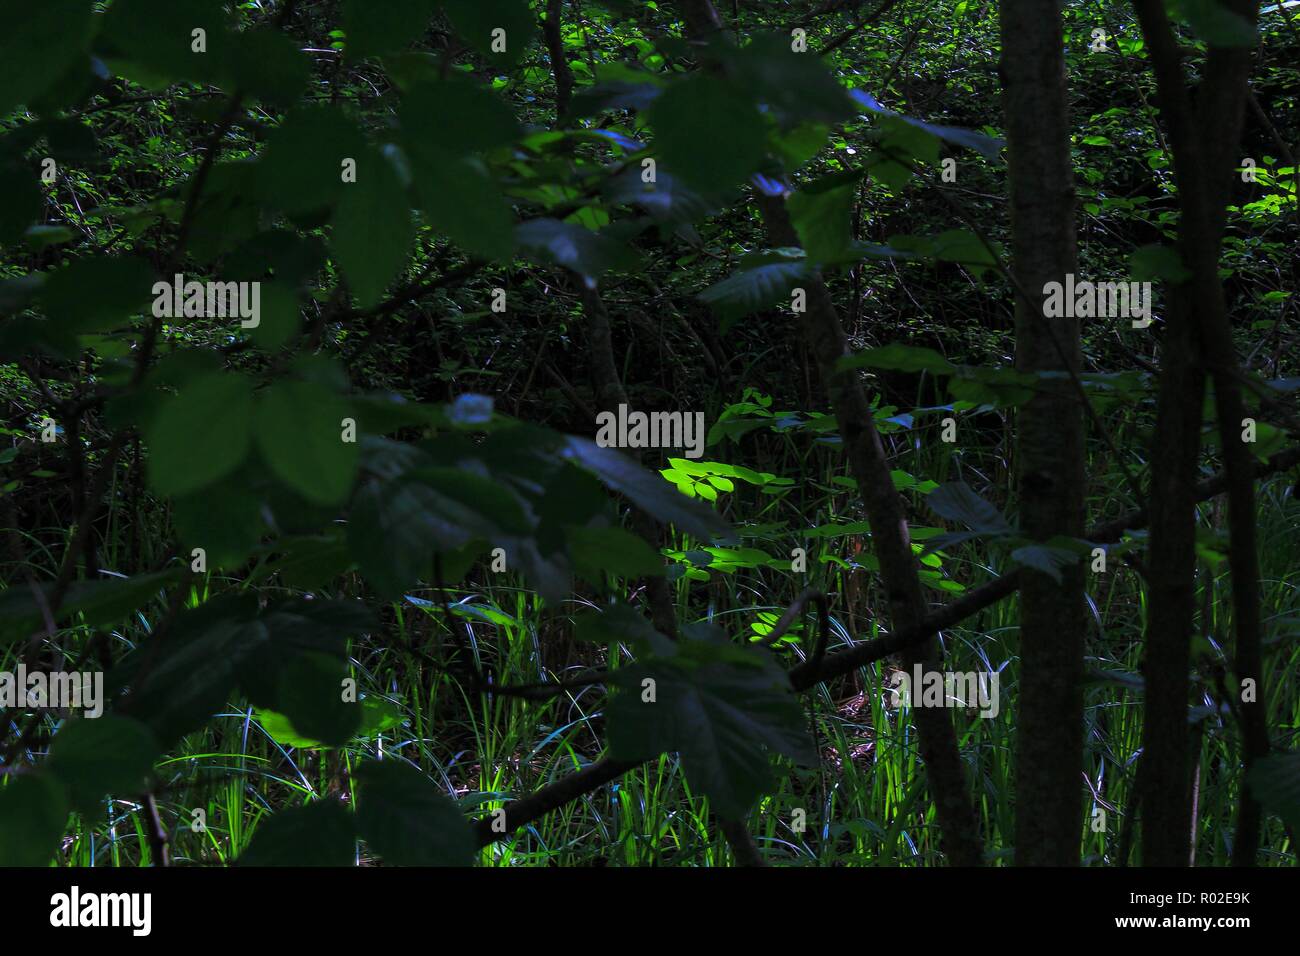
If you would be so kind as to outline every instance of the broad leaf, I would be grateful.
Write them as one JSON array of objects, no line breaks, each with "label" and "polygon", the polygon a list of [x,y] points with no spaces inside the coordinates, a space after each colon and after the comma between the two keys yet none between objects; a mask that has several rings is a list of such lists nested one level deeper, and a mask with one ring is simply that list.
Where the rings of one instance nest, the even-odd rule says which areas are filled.
[{"label": "broad leaf", "polygon": [[10,776],[0,790],[0,867],[43,867],[49,864],[56,852],[67,822],[69,806],[63,789],[55,779],[43,773],[28,773]]},{"label": "broad leaf", "polygon": [[80,719],[69,722],[54,736],[46,769],[65,785],[75,808],[90,813],[106,793],[131,798],[141,793],[161,749],[152,732],[143,724],[128,717],[107,715],[93,719]]},{"label": "broad leaf", "polygon": [[149,477],[154,489],[161,495],[183,495],[205,488],[237,469],[249,451],[253,435],[253,384],[241,373],[221,372],[199,376],[183,384],[177,397],[165,400],[145,430],[149,451]]},{"label": "broad leaf", "polygon": [[358,787],[357,822],[360,835],[388,864],[400,866],[461,866],[471,864],[476,847],[473,830],[454,802],[419,770],[397,759],[366,761],[353,774]]},{"label": "broad leaf", "polygon": [[1000,533],[1013,531],[1012,526],[996,507],[981,497],[963,481],[956,481],[943,484],[928,495],[925,501],[929,508],[941,517],[962,523],[974,531]]},{"label": "broad leaf", "polygon": [[648,114],[656,133],[654,146],[666,169],[689,184],[710,194],[734,189],[758,169],[764,153],[766,133],[762,118],[752,101],[715,77],[697,75],[677,82],[655,100]]},{"label": "broad leaf", "polygon": [[270,866],[337,867],[353,866],[356,861],[356,837],[354,816],[335,799],[323,798],[304,806],[278,811],[258,824],[249,847],[238,859],[239,866],[265,867]]},{"label": "broad leaf", "polygon": [[357,158],[356,180],[345,184],[332,221],[331,246],[351,290],[363,308],[379,303],[385,290],[407,262],[413,233],[406,193],[388,158],[374,150],[368,149]]},{"label": "broad leaf", "polygon": [[702,626],[678,644],[678,655],[621,668],[615,674],[620,689],[608,706],[611,755],[619,759],[644,759],[662,752],[679,751],[691,787],[708,798],[720,816],[743,819],[758,798],[774,784],[769,751],[803,762],[815,762],[816,756],[802,710],[785,673],[765,651],[737,647],[714,628]]},{"label": "broad leaf", "polygon": [[358,446],[355,441],[345,441],[345,420],[351,417],[349,403],[326,387],[310,381],[283,380],[274,384],[259,395],[256,416],[256,437],[259,451],[278,478],[308,500],[326,506],[341,503],[352,489],[358,457]]}]

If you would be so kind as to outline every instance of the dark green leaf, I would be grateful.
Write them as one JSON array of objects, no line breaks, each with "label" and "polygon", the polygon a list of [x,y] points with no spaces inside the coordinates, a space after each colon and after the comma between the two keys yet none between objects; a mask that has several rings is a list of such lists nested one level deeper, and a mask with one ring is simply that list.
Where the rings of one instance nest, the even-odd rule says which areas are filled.
[{"label": "dark green leaf", "polygon": [[1300,826],[1300,751],[1292,751],[1272,754],[1258,760],[1247,775],[1247,781],[1252,794],[1271,811],[1279,816],[1292,828]]},{"label": "dark green leaf", "polygon": [[105,715],[97,718],[70,721],[62,727],[52,742],[46,769],[64,784],[76,809],[89,813],[106,793],[131,798],[141,793],[161,749],[151,730],[139,721],[123,716]]},{"label": "dark green leaf", "polygon": [[59,848],[59,841],[64,832],[69,812],[68,802],[62,787],[48,775],[28,773],[9,777],[0,791],[0,867],[44,867],[50,862]]},{"label": "dark green leaf", "polygon": [[129,317],[147,312],[153,299],[154,272],[147,261],[132,257],[96,257],[75,260],[70,265],[49,274],[39,296],[50,319],[69,331],[80,333],[103,331],[124,323]]},{"label": "dark green leaf", "polygon": [[[177,571],[170,570],[123,579],[108,576],[95,581],[75,582],[68,590],[61,606],[58,620],[64,620],[80,614],[87,626],[98,627],[116,623],[133,611],[159,596],[161,591],[180,577]],[[27,637],[44,626],[44,612],[41,604],[37,602],[31,588],[25,585],[14,585],[0,592],[0,642]],[[43,602],[47,605],[52,586],[43,585]]]},{"label": "dark green leaf", "polygon": [[512,143],[520,136],[521,129],[512,109],[501,97],[466,77],[452,76],[445,80],[418,85],[404,97],[401,112],[402,128],[408,140],[420,142],[427,148],[440,149],[448,153],[463,153],[484,151]]},{"label": "dark green leaf", "polygon": [[0,85],[0,116],[6,115],[19,105],[31,103],[39,95],[59,81],[66,71],[82,61],[92,27],[94,6],[89,0],[44,0],[37,4],[13,0],[6,0],[0,7]]},{"label": "dark green leaf", "polygon": [[657,475],[644,469],[618,450],[599,446],[594,441],[567,435],[561,452],[579,465],[595,474],[609,488],[625,495],[643,510],[662,523],[672,523],[680,530],[704,540],[734,538],[734,532],[727,523],[710,508],[686,497]]},{"label": "dark green leaf", "polygon": [[443,8],[462,39],[473,49],[499,68],[510,69],[520,62],[535,38],[537,25],[527,0],[443,0]]},{"label": "dark green leaf", "polygon": [[[701,626],[678,644],[678,655],[621,668],[616,673],[620,689],[608,706],[611,754],[618,759],[638,759],[678,750],[692,788],[708,797],[719,815],[741,820],[774,782],[768,750],[801,762],[815,762],[816,756],[801,708],[786,675],[767,652],[735,646],[714,628]],[[653,681],[654,701],[649,701],[646,680]]]},{"label": "dark green leaf", "polygon": [[617,527],[572,527],[568,532],[570,551],[576,571],[590,581],[601,581],[604,574],[633,578],[647,576],[659,576],[665,573],[663,558],[641,538]]},{"label": "dark green leaf", "polygon": [[359,701],[344,701],[343,696],[343,680],[348,677],[348,670],[342,661],[330,655],[317,653],[295,655],[282,669],[274,707],[288,718],[295,732],[302,736],[333,746],[339,746],[350,740],[360,726],[361,710]]},{"label": "dark green leaf", "polygon": [[364,762],[353,774],[358,787],[357,822],[361,836],[388,864],[400,866],[465,866],[472,862],[476,847],[473,830],[456,805],[419,770],[397,759]]},{"label": "dark green leaf", "polygon": [[469,254],[492,260],[507,260],[512,253],[514,242],[512,213],[501,192],[477,160],[457,156],[442,149],[408,137],[406,141],[421,205],[435,228],[445,233]]},{"label": "dark green leaf", "polygon": [[676,83],[655,100],[648,113],[656,134],[654,146],[668,172],[678,176],[688,184],[711,194],[733,189],[758,169],[764,153],[766,131],[762,118],[751,101],[714,77],[697,75]]},{"label": "dark green leaf", "polygon": [[769,259],[742,269],[704,290],[698,297],[716,308],[725,316],[735,318],[781,305],[790,305],[792,290],[813,276],[813,266],[804,259],[773,255]]},{"label": "dark green leaf", "polygon": [[339,110],[326,106],[309,106],[294,110],[270,136],[255,180],[261,196],[268,202],[292,215],[303,215],[331,206],[338,200],[344,187],[345,160],[360,161],[367,148],[365,140],[355,124]]},{"label": "dark green leaf", "polygon": [[274,384],[259,395],[257,404],[256,437],[260,453],[280,479],[309,501],[326,506],[339,504],[348,496],[355,478],[358,450],[357,442],[344,440],[344,419],[351,417],[349,405],[343,398],[316,382],[285,380]]},{"label": "dark green leaf", "polygon": [[628,247],[604,234],[593,231],[577,224],[542,218],[523,223],[516,228],[516,236],[520,246],[540,261],[557,264],[573,271],[593,282],[609,270],[625,271],[633,269],[637,264],[637,257]]},{"label": "dark green leaf", "polygon": [[199,376],[183,384],[178,395],[164,402],[146,429],[149,452],[149,477],[155,490],[162,495],[184,495],[203,489],[234,471],[244,460],[249,450],[253,432],[253,384],[242,374],[224,372]]},{"label": "dark green leaf", "polygon": [[840,361],[839,366],[842,370],[863,367],[911,372],[927,371],[937,375],[952,375],[958,368],[936,351],[927,347],[911,346],[900,343],[891,343],[890,345],[862,350]]},{"label": "dark green leaf", "polygon": [[272,866],[341,867],[356,865],[356,837],[354,816],[335,799],[324,798],[304,806],[279,811],[258,824],[249,847],[239,858],[238,865],[259,867]]},{"label": "dark green leaf", "polygon": [[1256,29],[1252,22],[1232,10],[1221,0],[1175,0],[1174,7],[1178,14],[1190,24],[1195,34],[1210,47],[1224,47],[1253,48],[1257,42]]},{"label": "dark green leaf", "polygon": [[1184,265],[1177,251],[1170,247],[1157,244],[1141,246],[1129,256],[1130,271],[1134,280],[1141,281],[1165,280],[1175,284],[1181,283],[1191,278],[1191,273]]},{"label": "dark green leaf", "polygon": [[933,512],[946,519],[960,522],[975,531],[996,533],[1011,532],[1013,528],[995,506],[982,498],[964,482],[956,481],[943,484],[926,497],[926,503]]},{"label": "dark green leaf", "polygon": [[370,0],[344,0],[342,8],[342,25],[346,35],[348,57],[355,60],[384,54],[401,49],[422,36],[437,7],[437,0],[387,0],[379,4]]},{"label": "dark green leaf", "polygon": [[334,215],[331,245],[351,289],[362,307],[368,307],[379,302],[386,288],[406,263],[413,234],[406,194],[388,159],[376,151],[368,149],[357,158],[356,181],[345,184]]}]

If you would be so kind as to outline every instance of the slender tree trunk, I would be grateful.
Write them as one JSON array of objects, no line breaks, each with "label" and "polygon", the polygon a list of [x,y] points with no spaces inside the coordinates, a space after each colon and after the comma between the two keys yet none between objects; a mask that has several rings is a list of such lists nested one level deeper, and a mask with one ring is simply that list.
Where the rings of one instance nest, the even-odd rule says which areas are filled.
[{"label": "slender tree trunk", "polygon": [[[1244,412],[1237,359],[1218,264],[1230,182],[1243,123],[1251,50],[1215,47],[1207,55],[1197,103],[1193,104],[1182,70],[1181,53],[1160,0],[1134,0],[1157,83],[1161,114],[1168,131],[1180,201],[1179,253],[1191,277],[1171,294],[1170,327],[1162,355],[1162,387],[1153,463],[1151,574],[1146,665],[1147,705],[1139,796],[1142,802],[1144,862],[1150,865],[1187,865],[1190,856],[1191,794],[1186,713],[1194,558],[1193,480],[1199,440],[1204,371],[1213,374],[1216,412],[1227,476],[1236,676],[1239,682],[1254,680],[1257,695],[1241,704],[1246,770],[1270,748],[1264,712],[1253,462],[1240,434]],[[1252,865],[1258,845],[1259,806],[1244,786],[1232,861],[1238,865]],[[1257,3],[1232,0],[1224,5],[1253,24],[1257,16]]]},{"label": "slender tree trunk", "polygon": [[569,66],[563,40],[562,25],[562,0],[546,0],[546,15],[542,22],[542,31],[551,64],[556,90],[556,123],[557,127],[562,123],[568,111],[574,85],[573,75]]},{"label": "slender tree trunk", "polygon": [[[819,276],[805,282],[807,309],[803,316],[803,330],[836,416],[842,441],[870,523],[873,548],[879,563],[894,629],[918,627],[927,611],[900,496],[894,488],[889,465],[864,389],[855,372],[840,372],[836,365],[851,352],[828,288]],[[952,720],[948,708],[918,707],[911,710],[943,835],[942,844],[954,866],[982,865],[982,845]],[[798,238],[790,222],[783,198],[762,196],[759,201],[771,246],[798,246]],[[905,669],[911,671],[918,663],[925,672],[941,670],[940,646],[936,636],[900,652]]]},{"label": "slender tree trunk", "polygon": [[[1075,202],[1060,3],[1056,0],[1003,0],[1000,9],[1002,51],[1001,64],[1009,157],[1009,194],[1014,276],[1033,301],[1016,296],[1016,365],[1022,372],[1080,371],[1080,323],[1075,317],[1044,318],[1043,286],[1076,271]],[[1022,575],[1016,779],[1016,862],[1020,865],[1077,865],[1081,838],[1083,746],[1084,566],[1078,563],[1063,569],[1060,584],[1041,571],[1029,569]],[[1055,535],[1079,537],[1084,529],[1084,434],[1082,408],[1068,380],[1049,380],[1017,416],[1018,486],[1022,529],[1033,539],[1045,541]]]},{"label": "slender tree trunk", "polygon": [[[925,617],[926,608],[900,497],[894,488],[887,459],[864,390],[855,372],[841,373],[836,365],[850,350],[837,310],[823,281],[819,275],[805,282],[807,309],[803,316],[804,337],[815,359],[838,422],[841,437],[871,525],[873,548],[878,559],[894,629],[914,627]],[[957,739],[948,708],[917,708],[912,711],[942,834],[942,845],[953,865],[976,866],[983,862],[978,824],[967,787]],[[800,245],[781,197],[759,196],[769,244],[775,247]],[[710,0],[683,0],[678,4],[691,39],[700,39],[721,32],[722,24]],[[940,648],[936,637],[902,651],[903,665],[909,670],[919,663],[926,672],[940,669]]]},{"label": "slender tree trunk", "polygon": [[[598,411],[617,411],[619,404],[630,404],[618,370],[613,347],[611,325],[607,311],[598,291],[579,279],[588,332],[588,357]],[[675,640],[678,632],[675,608],[670,588],[663,575],[644,578],[643,582],[655,628]],[[657,552],[662,546],[660,532],[653,520],[642,509],[635,509],[633,517],[634,528]],[[627,453],[640,462],[640,453],[629,449]]]}]

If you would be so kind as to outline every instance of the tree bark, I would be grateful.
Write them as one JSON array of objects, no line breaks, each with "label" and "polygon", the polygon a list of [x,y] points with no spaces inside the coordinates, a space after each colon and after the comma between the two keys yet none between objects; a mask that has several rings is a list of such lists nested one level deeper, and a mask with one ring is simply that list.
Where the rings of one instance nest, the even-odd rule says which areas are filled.
[{"label": "tree bark", "polygon": [[[1001,65],[1009,158],[1009,202],[1014,276],[1033,301],[1016,296],[1016,366],[1021,372],[1080,371],[1080,320],[1074,317],[1044,318],[1042,290],[1046,282],[1060,282],[1076,271],[1075,202],[1060,3],[1056,0],[1004,0],[999,8],[1002,48]],[[1015,860],[1018,865],[1075,865],[1079,862],[1082,806],[1083,731],[1084,565],[1077,563],[1063,569],[1061,582],[1030,568],[1021,574],[1020,671],[1017,729]],[[1082,410],[1068,380],[1046,380],[1017,416],[1018,492],[1022,530],[1031,538],[1043,542],[1055,535],[1079,537],[1084,529],[1084,432]]]},{"label": "tree bark", "polygon": [[[864,390],[855,372],[839,372],[837,363],[851,352],[835,307],[824,281],[818,276],[804,282],[808,305],[802,322],[805,338],[815,359],[839,427],[841,438],[870,524],[873,549],[878,560],[894,629],[919,627],[927,611],[900,496],[894,488],[888,461]],[[983,850],[954,728],[948,708],[915,707],[912,712],[942,834],[942,845],[954,866],[981,866]],[[759,203],[772,247],[800,245],[781,197],[760,196]],[[941,655],[937,636],[901,649],[904,668],[910,672],[918,663],[925,672],[941,670]]]},{"label": "tree bark", "polygon": [[556,89],[556,126],[561,125],[568,111],[574,85],[573,75],[568,63],[563,40],[562,25],[562,0],[547,0],[545,17],[542,22],[542,30],[550,61]]},{"label": "tree bark", "polygon": [[[1172,291],[1169,328],[1162,354],[1162,383],[1153,461],[1151,576],[1146,657],[1147,701],[1139,795],[1142,805],[1144,862],[1149,865],[1188,865],[1191,841],[1189,736],[1186,718],[1195,543],[1193,478],[1197,459],[1205,369],[1213,375],[1216,411],[1227,478],[1236,677],[1255,680],[1257,696],[1241,705],[1246,770],[1270,748],[1264,712],[1253,462],[1240,434],[1244,412],[1237,359],[1218,264],[1230,181],[1242,128],[1251,54],[1250,49],[1215,47],[1208,53],[1198,100],[1193,104],[1184,78],[1178,46],[1160,0],[1134,0],[1156,79],[1161,114],[1168,131],[1180,204],[1179,252],[1192,277]],[[1252,865],[1258,845],[1259,807],[1244,785],[1232,861],[1238,865]],[[1224,6],[1253,24],[1257,18],[1257,3],[1232,0]]]}]

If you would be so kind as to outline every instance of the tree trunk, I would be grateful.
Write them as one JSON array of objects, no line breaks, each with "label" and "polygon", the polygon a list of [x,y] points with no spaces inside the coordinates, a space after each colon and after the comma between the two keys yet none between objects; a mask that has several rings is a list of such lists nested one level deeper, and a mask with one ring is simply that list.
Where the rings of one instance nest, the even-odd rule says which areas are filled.
[{"label": "tree trunk", "polygon": [[[1021,372],[1080,371],[1080,323],[1076,317],[1044,318],[1042,287],[1076,271],[1075,202],[1060,3],[1055,0],[1004,0],[1000,8],[1004,105],[1009,156],[1009,199],[1014,277],[1032,299],[1016,296],[1016,366]],[[1075,865],[1079,862],[1083,757],[1084,564],[1065,567],[1059,584],[1044,572],[1028,569],[1022,575],[1017,733],[1015,858],[1018,865]],[[1079,537],[1084,529],[1084,434],[1082,408],[1068,380],[1044,380],[1038,393],[1017,415],[1018,490],[1022,528],[1029,537],[1043,542],[1055,535]]]},{"label": "tree trunk", "polygon": [[[1153,461],[1151,576],[1146,663],[1147,703],[1139,797],[1142,802],[1144,862],[1148,865],[1187,865],[1191,840],[1189,737],[1186,717],[1195,535],[1192,484],[1198,454],[1204,369],[1214,376],[1216,410],[1227,477],[1236,677],[1256,681],[1255,702],[1241,702],[1246,770],[1269,749],[1264,713],[1253,461],[1240,436],[1244,411],[1235,350],[1218,263],[1231,176],[1242,128],[1251,50],[1216,46],[1207,55],[1198,101],[1193,106],[1183,74],[1180,51],[1159,0],[1134,0],[1157,82],[1161,115],[1168,131],[1180,201],[1179,252],[1191,277],[1171,294],[1170,326],[1162,356],[1162,387]],[[1259,807],[1244,786],[1232,861],[1239,866],[1253,864],[1258,841]],[[1225,6],[1254,24],[1257,3],[1232,0]]]}]

